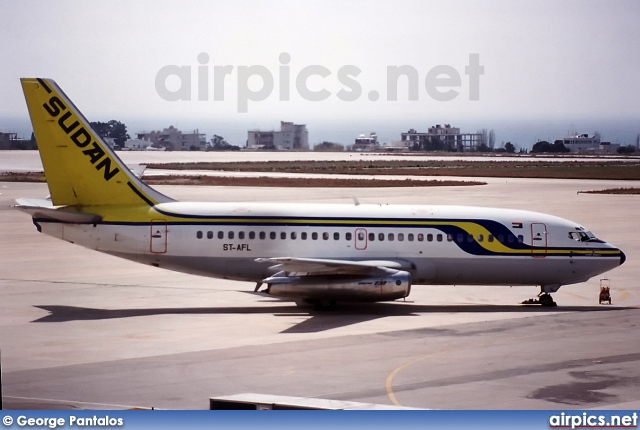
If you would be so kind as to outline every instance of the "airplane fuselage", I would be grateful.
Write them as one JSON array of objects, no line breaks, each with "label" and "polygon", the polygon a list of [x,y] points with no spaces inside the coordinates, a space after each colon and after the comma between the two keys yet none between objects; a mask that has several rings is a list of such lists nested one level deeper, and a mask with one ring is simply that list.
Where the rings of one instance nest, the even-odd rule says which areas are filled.
[{"label": "airplane fuselage", "polygon": [[151,208],[129,208],[127,217],[121,210],[111,213],[106,207],[86,208],[88,212],[100,214],[104,221],[94,224],[78,224],[39,222],[44,233],[106,253],[168,269],[213,277],[258,282],[273,274],[272,263],[255,261],[266,258],[287,256],[361,261],[372,260],[394,261],[411,274],[411,283],[419,284],[543,285],[551,292],[563,285],[580,282],[619,265],[625,256],[611,244],[587,236],[586,230],[576,223],[550,215],[527,211],[476,207],[432,206],[258,204],[254,203],[193,203],[171,202],[156,205]]}]

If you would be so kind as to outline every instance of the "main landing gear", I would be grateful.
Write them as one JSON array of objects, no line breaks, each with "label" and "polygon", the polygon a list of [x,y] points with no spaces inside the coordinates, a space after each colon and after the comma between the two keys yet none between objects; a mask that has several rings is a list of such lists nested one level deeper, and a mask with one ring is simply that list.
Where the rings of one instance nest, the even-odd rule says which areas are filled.
[{"label": "main landing gear", "polygon": [[537,299],[531,298],[526,300],[520,303],[527,305],[531,305],[538,304],[544,307],[554,307],[558,305],[553,299],[549,292],[555,292],[559,286],[551,291],[546,291],[553,288],[546,286],[541,286],[541,291],[539,294]]}]

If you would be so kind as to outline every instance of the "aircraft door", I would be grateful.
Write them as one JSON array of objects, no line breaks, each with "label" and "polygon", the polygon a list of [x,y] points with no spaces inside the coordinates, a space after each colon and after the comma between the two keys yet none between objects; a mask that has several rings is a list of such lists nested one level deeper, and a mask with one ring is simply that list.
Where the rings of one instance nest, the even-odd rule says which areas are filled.
[{"label": "aircraft door", "polygon": [[150,249],[151,253],[161,254],[167,252],[167,232],[168,232],[166,220],[162,219],[152,219],[150,227]]},{"label": "aircraft door", "polygon": [[531,223],[531,236],[532,256],[535,258],[544,258],[547,253],[547,232],[546,225],[542,223]]},{"label": "aircraft door", "polygon": [[365,250],[367,247],[367,230],[363,228],[359,228],[355,230],[355,249],[358,250]]}]

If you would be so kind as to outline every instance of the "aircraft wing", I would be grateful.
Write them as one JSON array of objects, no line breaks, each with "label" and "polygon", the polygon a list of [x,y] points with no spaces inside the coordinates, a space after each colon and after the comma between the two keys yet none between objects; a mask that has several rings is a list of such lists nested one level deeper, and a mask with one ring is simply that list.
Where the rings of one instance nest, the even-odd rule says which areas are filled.
[{"label": "aircraft wing", "polygon": [[360,261],[305,258],[285,257],[280,257],[276,258],[259,258],[255,260],[258,262],[272,262],[275,264],[270,268],[275,272],[285,272],[291,274],[295,273],[306,276],[329,275],[348,275],[379,276],[400,270],[407,271],[413,269],[413,264],[407,261],[379,260],[366,260]]},{"label": "aircraft wing", "polygon": [[76,211],[71,207],[60,207],[54,206],[50,200],[42,199],[30,199],[22,198],[16,200],[15,208],[30,214],[34,218],[55,220],[70,223],[97,223],[102,218],[98,215]]}]

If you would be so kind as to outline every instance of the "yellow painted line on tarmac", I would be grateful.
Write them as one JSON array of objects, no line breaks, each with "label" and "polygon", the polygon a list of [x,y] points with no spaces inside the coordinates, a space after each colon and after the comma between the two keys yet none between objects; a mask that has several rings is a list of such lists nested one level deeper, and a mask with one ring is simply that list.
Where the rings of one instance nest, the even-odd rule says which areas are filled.
[{"label": "yellow painted line on tarmac", "polygon": [[616,289],[613,291],[619,291],[620,293],[620,297],[617,298],[617,301],[622,301],[628,299],[631,295],[627,290],[621,289]]},{"label": "yellow painted line on tarmac", "polygon": [[[393,390],[393,382],[398,373],[409,367],[433,357],[451,352],[480,347],[481,346],[496,345],[510,340],[505,338],[504,340],[491,342],[490,341],[477,343],[460,347],[446,349],[419,357],[396,368],[388,375],[385,381],[385,389],[388,397],[393,404],[397,406],[403,406],[397,399]],[[548,335],[547,333],[542,333],[523,337],[517,337],[518,340],[540,337],[544,337]],[[516,339],[515,337],[510,339]]]},{"label": "yellow painted line on tarmac", "polygon": [[444,350],[442,351],[426,355],[413,360],[398,367],[391,372],[387,377],[385,381],[385,388],[388,397],[394,405],[402,406],[400,402],[397,399],[393,391],[393,381],[396,375],[402,370],[415,364],[419,362],[438,355],[443,354],[453,350]]}]

